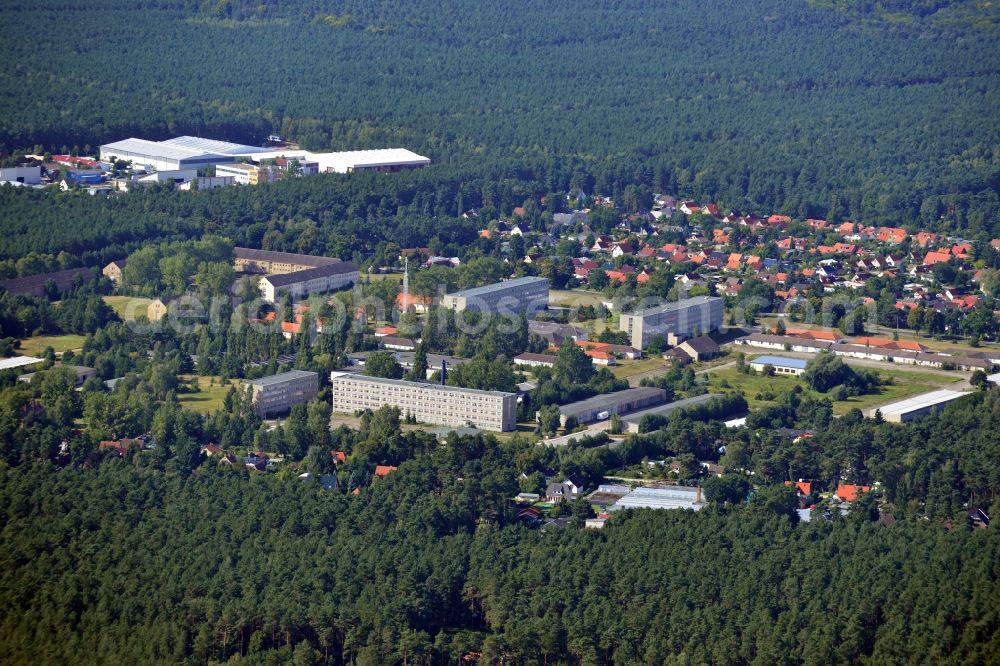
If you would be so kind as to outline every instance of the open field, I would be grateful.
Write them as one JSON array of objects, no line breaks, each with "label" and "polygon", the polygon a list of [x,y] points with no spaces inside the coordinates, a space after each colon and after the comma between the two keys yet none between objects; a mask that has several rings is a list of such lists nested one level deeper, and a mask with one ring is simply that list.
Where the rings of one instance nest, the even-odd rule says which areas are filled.
[{"label": "open field", "polygon": [[626,379],[638,375],[652,374],[658,371],[665,373],[669,370],[670,364],[657,354],[656,356],[633,361],[619,361],[619,365],[610,367],[611,372],[619,379]]},{"label": "open field", "polygon": [[591,305],[595,307],[599,306],[606,298],[599,292],[583,290],[550,290],[549,295],[549,303],[552,305],[557,305],[565,307]]},{"label": "open field", "polygon": [[152,299],[139,297],[125,296],[104,296],[103,299],[119,316],[124,321],[129,321],[134,320],[137,316],[146,314],[148,305],[152,302]]},{"label": "open field", "polygon": [[[847,400],[832,403],[834,415],[841,415],[855,408],[863,410],[943,387],[956,384],[961,379],[925,372],[901,370],[879,370],[879,374],[884,377],[892,377],[895,384],[882,386],[880,393],[854,397]],[[742,375],[735,366],[707,373],[710,391],[738,390],[744,394],[751,410],[776,404],[774,400],[762,400],[755,397],[759,394],[768,391],[778,396],[791,390],[793,386],[798,385],[803,389],[803,394],[815,397],[825,397],[824,395],[810,389],[802,378],[787,376],[768,377],[761,375]]]},{"label": "open field", "polygon": [[38,356],[43,352],[45,348],[51,346],[56,353],[58,355],[67,350],[71,350],[76,351],[81,349],[85,340],[85,336],[81,335],[67,334],[68,335],[35,336],[21,341],[20,352],[25,355],[30,356]]},{"label": "open field", "polygon": [[[223,408],[224,399],[230,385],[239,385],[239,380],[231,380],[230,384],[221,384],[218,377],[196,377],[192,375],[182,375],[178,378],[185,381],[196,379],[199,390],[197,393],[178,393],[178,399],[183,408],[200,413],[205,413],[219,410]],[[215,384],[210,383],[214,380]]]},{"label": "open field", "polygon": [[[364,274],[362,279],[367,279],[373,282],[378,281],[390,281],[398,283],[402,282],[403,277],[402,273],[372,273],[370,274]],[[411,269],[411,278],[413,273]]]}]

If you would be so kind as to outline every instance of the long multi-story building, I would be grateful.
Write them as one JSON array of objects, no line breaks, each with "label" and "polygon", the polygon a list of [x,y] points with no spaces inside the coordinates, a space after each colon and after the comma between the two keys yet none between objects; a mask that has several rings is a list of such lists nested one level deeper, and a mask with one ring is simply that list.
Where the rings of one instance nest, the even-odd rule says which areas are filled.
[{"label": "long multi-story building", "polygon": [[322,266],[340,263],[340,259],[328,257],[256,249],[240,247],[234,247],[234,269],[238,272],[272,274],[279,274],[292,273]]},{"label": "long multi-story building", "polygon": [[298,370],[293,370],[287,372],[244,382],[252,394],[252,401],[256,413],[262,417],[272,414],[282,413],[288,411],[295,405],[307,402],[318,395],[319,377],[318,373]]},{"label": "long multi-story building", "polygon": [[409,414],[419,421],[435,425],[460,426],[471,424],[478,428],[493,431],[508,431],[516,429],[517,394],[511,393],[461,388],[437,384],[380,378],[335,371],[331,375],[332,408],[334,412],[348,413],[368,409],[375,410],[385,405],[397,406],[403,415]]},{"label": "long multi-story building", "polygon": [[266,276],[260,279],[259,286],[262,297],[266,302],[275,303],[282,293],[289,293],[294,300],[300,300],[312,294],[334,291],[352,285],[359,280],[359,268],[352,262],[338,262],[327,265],[294,272]]},{"label": "long multi-story building", "polygon": [[541,277],[521,277],[497,283],[446,294],[442,300],[442,305],[457,312],[466,310],[504,314],[518,314],[522,312],[532,313],[547,308],[549,294],[549,279]]},{"label": "long multi-story building", "polygon": [[632,346],[644,350],[655,335],[663,336],[669,344],[678,344],[685,339],[698,334],[706,334],[719,328],[723,320],[723,299],[718,297],[699,296],[665,304],[620,316],[620,331],[627,332]]}]

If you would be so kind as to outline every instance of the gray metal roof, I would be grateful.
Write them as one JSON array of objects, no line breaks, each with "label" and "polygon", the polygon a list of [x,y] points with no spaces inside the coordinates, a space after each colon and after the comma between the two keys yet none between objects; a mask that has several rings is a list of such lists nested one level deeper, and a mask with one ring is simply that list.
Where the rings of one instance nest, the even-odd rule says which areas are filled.
[{"label": "gray metal roof", "polygon": [[187,150],[197,153],[207,153],[227,155],[240,155],[251,153],[267,152],[272,149],[238,144],[229,142],[190,136],[182,136],[157,143],[162,146],[169,146]]},{"label": "gray metal roof", "polygon": [[536,284],[542,282],[549,284],[549,279],[542,277],[538,277],[528,276],[468,289],[448,294],[445,296],[459,296],[467,298],[479,296],[501,290],[511,289]]},{"label": "gray metal roof", "polygon": [[904,414],[922,409],[947,403],[970,394],[969,392],[961,392],[947,389],[943,389],[919,395],[878,408],[884,417],[889,414]]},{"label": "gray metal roof", "polygon": [[177,160],[190,159],[196,157],[203,157],[222,156],[221,154],[189,149],[181,146],[174,146],[163,143],[134,138],[129,138],[124,140],[102,145],[101,149],[112,153],[118,151],[158,158]]},{"label": "gray metal roof", "polygon": [[654,387],[638,387],[610,393],[602,394],[580,401],[561,406],[560,413],[566,416],[570,416],[595,410],[602,411],[604,407],[609,409],[631,401],[657,397],[665,399],[667,391]]},{"label": "gray metal roof", "polygon": [[656,406],[638,411],[622,417],[623,421],[628,422],[639,422],[645,416],[650,414],[667,415],[677,410],[707,402],[723,395],[715,393],[710,393],[679,400],[663,405]]},{"label": "gray metal roof", "polygon": [[722,302],[722,298],[718,297],[704,296],[698,296],[690,298],[671,302],[631,313],[623,313],[627,314],[643,316],[681,310],[691,307],[697,306],[716,301]]},{"label": "gray metal roof", "polygon": [[260,386],[267,386],[277,384],[288,381],[298,379],[309,377],[314,377],[318,380],[318,373],[308,371],[293,370],[257,379],[246,381],[245,384]]}]

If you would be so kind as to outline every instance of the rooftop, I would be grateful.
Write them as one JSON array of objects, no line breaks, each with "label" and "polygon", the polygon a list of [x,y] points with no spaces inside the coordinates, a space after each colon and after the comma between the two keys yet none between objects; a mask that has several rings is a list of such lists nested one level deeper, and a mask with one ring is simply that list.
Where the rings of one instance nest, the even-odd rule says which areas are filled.
[{"label": "rooftop", "polygon": [[695,510],[701,509],[705,505],[697,501],[700,493],[698,488],[677,486],[662,488],[637,488],[614,504],[615,509],[636,508],[669,509],[688,508]]},{"label": "rooftop", "polygon": [[798,369],[805,369],[808,362],[804,359],[791,358],[778,356],[764,355],[751,360],[751,364],[765,364],[777,367],[782,367]]},{"label": "rooftop", "polygon": [[334,263],[284,274],[269,275],[264,278],[275,288],[288,285],[303,282],[312,279],[354,272],[358,271],[357,266],[352,262],[338,262]]},{"label": "rooftop", "polygon": [[890,414],[899,414],[906,413],[952,401],[970,394],[967,392],[963,392],[947,389],[943,389],[919,395],[894,403],[878,408],[883,415]]},{"label": "rooftop", "polygon": [[316,255],[312,255],[239,247],[233,247],[234,258],[248,260],[276,262],[312,266],[319,266],[340,263],[340,259]]},{"label": "rooftop", "polygon": [[361,382],[384,384],[392,386],[415,387],[446,393],[476,394],[494,397],[504,397],[518,395],[513,393],[456,387],[426,382],[418,382],[383,378],[338,371],[333,371],[330,379],[343,378]]},{"label": "rooftop", "polygon": [[479,296],[502,289],[511,289],[536,284],[544,282],[547,286],[549,282],[548,278],[528,276],[504,281],[473,288],[457,291],[446,296],[458,296],[467,298]]},{"label": "rooftop", "polygon": [[722,298],[707,296],[697,296],[691,298],[675,301],[630,313],[625,313],[635,316],[645,316],[676,311],[717,301],[721,302]]},{"label": "rooftop", "polygon": [[634,412],[624,417],[622,421],[631,422],[638,422],[645,416],[650,414],[667,415],[677,410],[707,402],[723,395],[715,393],[709,393],[679,400],[670,403],[649,408]]},{"label": "rooftop", "polygon": [[13,357],[0,359],[0,370],[5,370],[18,368],[43,362],[43,359],[29,356],[17,356]]},{"label": "rooftop", "polygon": [[625,402],[650,398],[656,398],[665,399],[667,393],[662,389],[651,387],[638,387],[610,393],[602,394],[580,401],[561,406],[560,413],[567,416],[605,408],[615,407]]},{"label": "rooftop", "polygon": [[249,385],[262,386],[268,386],[292,380],[310,377],[316,377],[318,380],[318,373],[307,371],[295,370],[285,372],[244,382]]}]

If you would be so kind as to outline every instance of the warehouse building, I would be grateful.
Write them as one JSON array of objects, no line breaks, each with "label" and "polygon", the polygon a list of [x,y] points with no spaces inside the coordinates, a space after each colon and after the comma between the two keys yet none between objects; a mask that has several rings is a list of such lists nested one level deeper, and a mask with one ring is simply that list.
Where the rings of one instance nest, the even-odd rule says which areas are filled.
[{"label": "warehouse building", "polygon": [[758,372],[763,373],[768,365],[774,368],[775,374],[780,375],[799,376],[805,372],[807,364],[807,360],[801,359],[778,356],[765,355],[753,359],[749,364],[751,368]]},{"label": "warehouse building", "polygon": [[436,384],[379,378],[334,371],[330,374],[333,412],[350,413],[360,410],[376,410],[385,405],[398,407],[404,416],[409,415],[424,423],[448,426],[465,426],[469,424],[481,429],[500,432],[514,430],[516,426],[517,394],[511,393],[461,388]]},{"label": "warehouse building", "polygon": [[704,403],[721,396],[723,394],[704,394],[701,395],[683,399],[666,404],[645,409],[631,413],[621,418],[628,432],[633,433],[640,433],[640,424],[643,418],[648,415],[653,415],[666,416],[678,410]]},{"label": "warehouse building", "polygon": [[357,282],[359,278],[359,270],[353,262],[338,262],[326,265],[294,272],[266,276],[260,279],[259,286],[263,300],[274,304],[282,294],[288,292],[294,300],[306,299],[310,294],[325,293],[344,288]]},{"label": "warehouse building", "polygon": [[442,300],[442,305],[457,312],[466,310],[504,314],[533,313],[543,310],[547,307],[549,295],[549,279],[540,277],[521,277],[497,283],[446,294]]},{"label": "warehouse building", "polygon": [[319,388],[318,373],[298,370],[294,370],[249,381],[244,383],[252,393],[252,400],[255,411],[260,417],[287,412],[295,405],[305,403],[316,397]]},{"label": "warehouse building", "polygon": [[560,427],[566,427],[568,420],[573,419],[578,424],[584,424],[607,419],[613,414],[621,414],[661,404],[666,402],[666,390],[652,387],[639,387],[616,392],[598,395],[578,402],[560,406]]},{"label": "warehouse building", "polygon": [[[948,404],[970,393],[943,389],[912,397],[877,409],[886,421],[897,423],[905,423],[917,418],[942,409]],[[872,410],[872,416],[876,410]]]},{"label": "warehouse building", "polygon": [[718,297],[698,296],[654,307],[628,314],[622,314],[620,318],[620,330],[628,333],[632,346],[638,349],[645,349],[654,336],[661,335],[670,345],[676,345],[688,338],[701,334],[707,334],[721,327],[723,316],[723,299]]},{"label": "warehouse building", "polygon": [[187,136],[183,136],[159,142],[135,138],[130,138],[100,146],[100,157],[102,161],[112,162],[116,159],[131,161],[134,168],[142,168],[159,171],[198,168],[210,165],[216,165],[236,162],[239,157],[265,152],[265,149],[226,142]]},{"label": "warehouse building", "polygon": [[303,150],[288,150],[256,149],[241,156],[259,163],[266,160],[275,160],[280,166],[283,161],[298,160],[303,167],[303,174],[316,173],[350,173],[360,171],[373,171],[389,173],[430,166],[431,160],[406,149],[392,148],[367,150],[319,153]]}]

